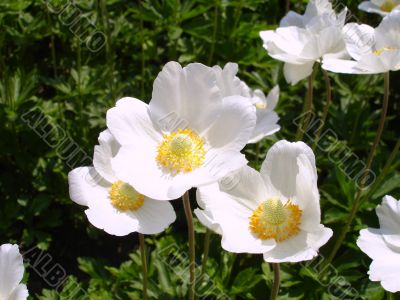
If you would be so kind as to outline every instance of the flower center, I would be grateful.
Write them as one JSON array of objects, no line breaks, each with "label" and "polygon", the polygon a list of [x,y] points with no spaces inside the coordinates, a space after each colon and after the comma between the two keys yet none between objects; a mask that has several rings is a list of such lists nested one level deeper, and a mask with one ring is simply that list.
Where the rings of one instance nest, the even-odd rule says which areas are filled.
[{"label": "flower center", "polygon": [[255,105],[257,109],[266,109],[267,107],[267,103],[261,102],[262,101],[258,102],[255,104]]},{"label": "flower center", "polygon": [[380,9],[385,12],[391,12],[397,5],[393,0],[389,0],[387,1],[380,6]]},{"label": "flower center", "polygon": [[189,129],[179,129],[175,132],[165,134],[163,140],[158,147],[156,159],[159,164],[172,172],[189,172],[197,168],[203,164],[205,159],[205,154],[204,143],[201,137],[196,133]]},{"label": "flower center", "polygon": [[373,54],[378,55],[378,56],[382,54],[383,52],[388,51],[396,51],[400,50],[399,48],[391,47],[385,47],[378,49],[374,51],[373,50]]},{"label": "flower center", "polygon": [[260,204],[253,212],[249,219],[250,219],[249,229],[253,233],[261,240],[274,238],[278,242],[283,241],[295,235],[299,232],[299,227],[301,220],[302,211],[298,205],[292,204],[290,200],[284,205],[282,203],[278,198],[271,198]]},{"label": "flower center", "polygon": [[112,205],[117,209],[121,211],[135,211],[139,209],[143,205],[144,201],[144,196],[139,193],[129,184],[119,180],[113,183],[109,191],[110,200]]}]

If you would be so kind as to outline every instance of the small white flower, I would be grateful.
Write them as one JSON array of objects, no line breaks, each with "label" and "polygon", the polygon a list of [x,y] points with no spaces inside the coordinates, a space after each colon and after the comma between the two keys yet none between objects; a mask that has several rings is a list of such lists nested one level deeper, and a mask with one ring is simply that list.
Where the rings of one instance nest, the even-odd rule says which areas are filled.
[{"label": "small white flower", "polygon": [[368,274],[371,281],[380,281],[384,289],[393,293],[400,291],[400,283],[399,279],[400,273],[400,201],[388,195],[383,198],[382,204],[376,207],[376,213],[379,219],[380,229],[370,228],[364,229],[360,231],[360,236],[357,241],[357,244],[363,252],[367,254],[372,260]]},{"label": "small white flower", "polygon": [[370,0],[368,1],[363,1],[363,2],[359,4],[358,8],[361,10],[371,13],[376,13],[381,15],[384,16],[388,14],[400,5],[400,0]]},{"label": "small white flower", "polygon": [[311,259],[316,256],[319,248],[327,242],[332,235],[331,229],[324,227],[321,223],[319,196],[317,185],[317,174],[314,155],[311,149],[302,142],[292,143],[285,141],[278,141],[268,152],[265,160],[262,165],[260,173],[251,168],[246,166],[236,172],[232,176],[224,178],[219,184],[214,184],[199,188],[197,194],[198,204],[204,209],[196,209],[195,214],[204,225],[222,235],[222,246],[226,251],[241,253],[263,253],[265,260],[269,262],[297,262]]},{"label": "small white flower", "polygon": [[275,59],[285,62],[284,69],[284,74],[287,82],[294,84],[303,79],[311,75],[314,63],[318,61],[322,58],[331,57],[339,57],[346,56],[345,47],[341,32],[345,22],[347,10],[347,7],[337,15],[328,0],[311,0],[308,4],[304,15],[300,15],[295,12],[291,11],[281,20],[279,28],[275,30],[261,31],[260,36],[264,42],[263,46],[267,50],[269,55]]},{"label": "small white flower", "polygon": [[240,80],[236,75],[238,71],[238,65],[235,63],[227,63],[223,69],[217,65],[213,67],[217,76],[217,83],[222,93],[223,97],[238,95],[245,97],[255,106],[257,119],[255,128],[249,141],[249,143],[256,143],[265,137],[271,135],[280,130],[280,126],[276,123],[280,120],[274,109],[279,99],[279,86],[277,85],[270,91],[266,98],[262,91],[258,89],[254,90],[250,89],[245,82]]},{"label": "small white flower", "polygon": [[24,270],[23,259],[20,253],[17,245],[5,244],[0,246],[0,300],[24,300],[28,298],[28,291],[26,285],[20,283],[23,278]]},{"label": "small white flower", "polygon": [[117,153],[120,147],[108,130],[104,130],[99,137],[99,145],[95,146],[95,149],[93,161],[94,167],[81,167],[73,170],[68,174],[70,196],[73,201],[81,205],[88,206],[88,208],[85,212],[90,222],[96,227],[103,230],[112,235],[123,236],[133,232],[138,232],[144,234],[154,234],[159,233],[166,229],[169,225],[175,221],[176,216],[172,206],[169,202],[155,200],[145,196],[137,192],[132,185],[120,180],[112,169],[111,162]]},{"label": "small white flower", "polygon": [[115,107],[107,112],[107,125],[110,130],[122,147],[113,162],[113,167],[121,178],[136,188],[139,192],[155,199],[165,200],[179,198],[190,188],[214,182],[248,162],[240,151],[247,143],[254,129],[256,122],[255,107],[244,98],[237,95],[223,98],[216,82],[216,75],[213,69],[198,63],[190,64],[183,68],[177,62],[168,62],[159,74],[153,85],[152,99],[148,105],[138,99],[124,98],[118,101]]},{"label": "small white flower", "polygon": [[396,71],[400,69],[400,10],[395,10],[381,20],[382,21],[376,29],[364,24],[360,25],[353,23],[346,24],[343,30],[344,38],[346,44],[346,48],[353,60],[337,59],[330,58],[323,61],[323,68],[330,71],[339,73],[362,74],[371,74],[382,73],[390,71]]}]

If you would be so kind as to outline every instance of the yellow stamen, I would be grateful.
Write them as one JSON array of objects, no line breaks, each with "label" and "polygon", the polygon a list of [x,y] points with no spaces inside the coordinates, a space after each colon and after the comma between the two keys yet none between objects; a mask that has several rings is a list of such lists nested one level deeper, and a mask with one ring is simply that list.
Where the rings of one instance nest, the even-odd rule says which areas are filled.
[{"label": "yellow stamen", "polygon": [[201,137],[196,133],[189,129],[178,129],[177,131],[164,135],[164,139],[158,147],[158,151],[156,159],[159,164],[171,172],[189,172],[197,168],[203,164],[205,159],[205,154],[204,143]]},{"label": "yellow stamen", "polygon": [[261,102],[257,102],[255,105],[257,109],[266,109],[267,107],[267,103]]},{"label": "yellow stamen", "polygon": [[109,193],[111,204],[117,209],[121,211],[135,211],[139,209],[143,205],[144,201],[144,196],[139,193],[129,184],[119,180],[113,183],[110,189]]},{"label": "yellow stamen", "polygon": [[373,50],[373,54],[378,55],[378,56],[382,54],[383,52],[388,51],[396,51],[400,50],[399,48],[391,47],[385,47],[378,49],[374,51]]},{"label": "yellow stamen", "polygon": [[384,4],[383,3],[380,7],[381,10],[385,12],[391,12],[398,4],[394,3],[396,2],[392,0],[390,0],[386,1]]},{"label": "yellow stamen", "polygon": [[299,232],[299,226],[301,222],[302,211],[297,204],[292,204],[290,200],[284,205],[282,203],[278,198],[271,198],[260,204],[253,212],[249,219],[250,219],[249,229],[253,233],[261,240],[274,238],[277,242],[281,242],[295,235]]}]

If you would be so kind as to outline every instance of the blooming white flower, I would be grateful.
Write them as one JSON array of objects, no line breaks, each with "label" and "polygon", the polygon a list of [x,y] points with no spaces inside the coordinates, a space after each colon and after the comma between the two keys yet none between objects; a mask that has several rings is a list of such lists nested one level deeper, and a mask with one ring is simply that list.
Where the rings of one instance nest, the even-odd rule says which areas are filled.
[{"label": "blooming white flower", "polygon": [[218,184],[214,184],[199,188],[197,194],[198,204],[204,209],[196,209],[195,214],[204,225],[222,235],[222,246],[226,251],[241,253],[263,253],[265,260],[269,262],[297,262],[311,259],[316,256],[319,248],[327,242],[332,235],[332,230],[320,224],[321,218],[320,213],[319,194],[317,186],[317,174],[314,155],[311,149],[302,142],[291,143],[283,140],[276,143],[268,152],[260,172],[246,166],[237,171],[231,177],[227,177]]},{"label": "blooming white flower", "polygon": [[388,195],[383,198],[382,204],[376,207],[376,213],[379,219],[380,229],[368,228],[360,231],[360,236],[357,241],[357,246],[373,260],[368,273],[371,281],[380,281],[383,288],[386,290],[394,293],[400,291],[400,282],[398,279],[400,275],[400,201]]},{"label": "blooming white flower", "polygon": [[238,71],[238,65],[235,63],[227,63],[223,69],[217,65],[213,67],[217,75],[217,84],[220,89],[223,96],[224,97],[235,95],[239,95],[247,98],[256,108],[256,125],[248,143],[256,143],[266,136],[271,135],[280,130],[280,126],[276,123],[280,120],[274,109],[279,99],[279,86],[277,85],[270,91],[266,97],[262,91],[258,89],[254,90],[250,89],[245,82],[240,80],[236,75]]},{"label": "blooming white flower", "polygon": [[378,27],[375,29],[367,25],[359,25],[355,23],[346,24],[343,30],[344,39],[346,43],[346,47],[353,60],[337,59],[330,58],[323,61],[322,67],[327,70],[340,73],[367,74],[383,73],[390,71],[396,71],[400,69],[400,10],[394,10],[382,20]]},{"label": "blooming white flower", "polygon": [[149,105],[139,100],[131,98],[124,98],[118,101],[115,107],[107,112],[107,125],[110,130],[122,147],[113,161],[113,168],[123,180],[129,183],[141,193],[160,200],[180,198],[189,188],[213,182],[246,164],[246,158],[239,152],[247,143],[254,129],[256,118],[255,108],[250,102],[237,95],[223,98],[216,82],[216,75],[213,69],[198,63],[190,64],[183,68],[177,62],[168,62],[159,74],[154,83],[152,97]]},{"label": "blooming white flower", "polygon": [[111,163],[120,147],[108,130],[104,130],[99,137],[99,145],[95,146],[94,156],[93,161],[94,167],[80,167],[73,170],[68,174],[70,196],[73,201],[81,205],[88,206],[88,208],[85,212],[90,222],[96,227],[105,231],[110,234],[120,236],[126,235],[132,232],[138,232],[144,234],[153,234],[160,233],[176,220],[176,216],[172,206],[169,202],[156,200],[145,196],[137,192],[133,186],[119,179],[116,173],[112,170]]},{"label": "blooming white flower", "polygon": [[300,15],[295,12],[291,11],[281,20],[279,28],[275,30],[261,31],[260,36],[269,55],[275,59],[285,62],[284,69],[284,74],[287,82],[294,84],[312,74],[313,64],[322,58],[331,57],[341,57],[346,55],[345,47],[341,32],[346,18],[347,8],[344,9],[337,15],[333,9],[331,3],[327,0],[311,0],[308,4],[304,15]]},{"label": "blooming white flower", "polygon": [[371,13],[376,13],[381,15],[384,16],[386,15],[396,8],[400,6],[400,0],[370,0],[366,1],[361,2],[358,7],[361,10]]},{"label": "blooming white flower", "polygon": [[23,278],[24,270],[23,259],[20,253],[17,245],[5,244],[0,246],[0,300],[24,300],[28,298],[28,291],[26,285],[20,283]]}]

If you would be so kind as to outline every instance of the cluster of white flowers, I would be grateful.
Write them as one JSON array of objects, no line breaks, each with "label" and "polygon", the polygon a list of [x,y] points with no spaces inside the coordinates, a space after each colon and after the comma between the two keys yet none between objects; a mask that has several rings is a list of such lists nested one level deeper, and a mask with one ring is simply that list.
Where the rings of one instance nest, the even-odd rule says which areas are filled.
[{"label": "cluster of white flowers", "polygon": [[[107,113],[107,129],[100,134],[94,150],[93,166],[75,168],[69,175],[70,196],[73,201],[87,207],[85,213],[92,224],[110,234],[121,236],[134,232],[145,234],[157,234],[169,227],[176,219],[175,211],[168,201],[178,198],[193,187],[197,187],[197,200],[199,207],[194,212],[202,224],[222,236],[222,248],[230,252],[262,254],[266,262],[297,262],[312,259],[332,235],[332,230],[321,225],[320,198],[317,183],[317,170],[313,151],[303,142],[278,141],[270,148],[259,172],[247,165],[247,160],[240,151],[249,143],[256,143],[265,137],[279,131],[278,116],[274,110],[279,98],[279,86],[275,86],[266,97],[261,90],[253,90],[237,77],[238,64],[228,63],[224,68],[193,63],[182,68],[177,62],[168,62],[154,81],[152,96],[149,104],[134,98],[122,98]],[[374,0],[361,2],[360,9],[381,14],[384,18],[377,28],[346,22],[347,8],[337,14],[328,0],[310,0],[303,16],[291,11],[281,20],[279,28],[260,32],[264,47],[272,58],[285,62],[283,75],[291,85],[311,75],[315,63],[321,63],[324,69],[335,72],[361,74],[381,73],[400,69],[400,0]],[[357,245],[373,260],[369,272],[371,281],[380,281],[385,289],[392,292],[400,291],[400,202],[387,195],[376,211],[382,228],[361,230]],[[5,244],[0,247],[0,300],[21,300],[29,297],[26,285],[20,284],[24,271],[22,258],[16,245]]]}]

